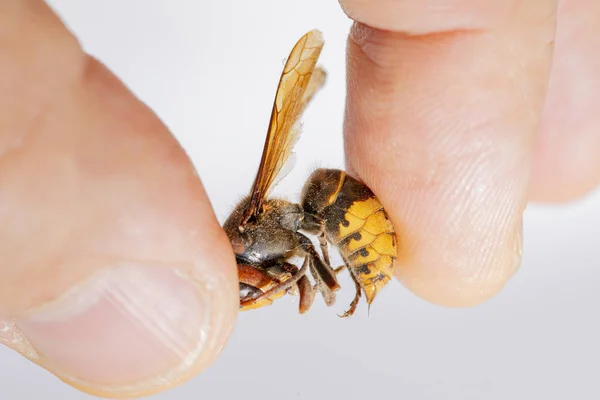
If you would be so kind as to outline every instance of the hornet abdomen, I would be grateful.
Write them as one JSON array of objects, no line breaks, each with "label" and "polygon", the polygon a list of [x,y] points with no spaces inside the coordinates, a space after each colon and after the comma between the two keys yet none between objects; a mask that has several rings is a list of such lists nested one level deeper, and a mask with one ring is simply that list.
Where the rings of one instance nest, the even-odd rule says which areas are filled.
[{"label": "hornet abdomen", "polygon": [[383,206],[371,190],[363,183],[349,176],[341,170],[329,169],[318,169],[311,175],[304,188],[302,198],[302,205],[305,211],[323,220],[326,240],[338,249],[348,268],[367,298],[367,302],[371,304],[378,292],[389,282],[393,274],[394,262],[397,256],[397,242],[394,228]]}]

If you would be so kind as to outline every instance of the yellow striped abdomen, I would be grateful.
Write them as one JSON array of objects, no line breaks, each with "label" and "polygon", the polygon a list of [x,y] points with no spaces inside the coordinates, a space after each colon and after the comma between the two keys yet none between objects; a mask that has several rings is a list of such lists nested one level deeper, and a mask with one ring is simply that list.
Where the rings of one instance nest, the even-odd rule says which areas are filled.
[{"label": "yellow striped abdomen", "polygon": [[308,212],[312,212],[325,222],[325,231],[328,241],[337,247],[351,272],[360,285],[370,305],[377,294],[392,278],[394,265],[397,254],[397,244],[394,228],[383,206],[370,189],[362,183],[338,170],[317,170],[308,182],[303,195],[303,205]]},{"label": "yellow striped abdomen", "polygon": [[349,268],[360,284],[366,296],[368,303],[372,302],[378,292],[392,278],[394,261],[397,253],[395,233],[392,225],[380,202],[374,196],[366,200],[356,200],[345,213],[343,221],[339,221],[336,229],[328,229],[327,235],[332,243],[339,249]]}]

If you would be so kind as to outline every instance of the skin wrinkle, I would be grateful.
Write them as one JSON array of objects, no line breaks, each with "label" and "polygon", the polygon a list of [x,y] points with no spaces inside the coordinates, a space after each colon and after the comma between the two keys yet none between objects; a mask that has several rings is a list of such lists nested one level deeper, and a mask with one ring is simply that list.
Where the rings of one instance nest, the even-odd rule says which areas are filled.
[{"label": "skin wrinkle", "polygon": [[[495,269],[502,271],[502,264],[494,263],[493,256],[498,253],[494,248],[502,248],[504,244],[502,240],[512,225],[511,217],[516,211],[515,202],[511,195],[520,191],[510,184],[515,181],[508,180],[508,186],[502,187],[493,187],[493,182],[502,182],[502,172],[498,171],[498,176],[488,173],[494,170],[494,166],[499,164],[497,160],[504,160],[502,152],[491,158],[495,154],[491,148],[490,151],[473,152],[473,154],[464,158],[466,162],[457,162],[450,175],[455,177],[438,189],[441,204],[455,204],[454,208],[441,218],[430,221],[431,226],[423,230],[439,229],[440,220],[447,221],[446,232],[448,240],[440,245],[443,249],[453,245],[451,237],[460,237],[458,248],[464,247],[466,251],[471,251],[469,264],[462,267],[465,278],[475,281],[484,275],[485,271],[477,266],[488,265],[487,275],[492,276],[496,275]],[[480,177],[486,177],[486,181],[482,181]],[[477,239],[482,241],[478,246]],[[488,207],[493,203],[495,207]],[[472,232],[478,233],[473,236]]]},{"label": "skin wrinkle", "polygon": [[[515,223],[514,219],[520,214],[518,207],[518,203],[509,195],[516,192],[515,188],[509,188],[505,191],[499,193],[500,197],[496,201],[500,206],[492,213],[486,213],[484,205],[480,205],[480,210],[481,218],[484,222],[479,225],[483,227],[493,227],[496,222],[497,226],[496,229],[491,228],[480,236],[484,237],[484,242],[479,253],[480,260],[480,264],[486,266],[491,266],[488,268],[480,268],[478,273],[473,274],[474,280],[478,280],[484,284],[497,280],[504,281],[507,270],[511,271],[517,269],[518,265],[511,264],[509,260],[498,260],[494,259],[494,255],[498,253],[497,251],[484,251],[483,249],[489,248],[506,249],[509,247],[505,239],[514,236],[513,227]],[[507,250],[507,258],[510,258],[510,252]],[[473,218],[477,218],[477,214]]]},{"label": "skin wrinkle", "polygon": [[[422,61],[431,61],[440,59],[453,45],[459,44],[463,48],[469,44],[468,39],[473,38],[478,39],[487,32],[472,30],[457,30],[441,33],[439,32],[416,36],[411,36],[403,32],[381,30],[377,30],[357,22],[353,24],[349,34],[349,41],[357,46],[365,57],[377,67],[388,72],[389,76],[373,74],[370,79],[389,79],[391,83],[395,76],[401,76],[416,66],[415,62],[419,60],[418,66],[438,68],[437,63],[422,63]],[[397,43],[403,41],[402,53],[398,51]],[[423,46],[427,46],[427,53],[423,52]],[[463,50],[467,54],[471,54]]]}]

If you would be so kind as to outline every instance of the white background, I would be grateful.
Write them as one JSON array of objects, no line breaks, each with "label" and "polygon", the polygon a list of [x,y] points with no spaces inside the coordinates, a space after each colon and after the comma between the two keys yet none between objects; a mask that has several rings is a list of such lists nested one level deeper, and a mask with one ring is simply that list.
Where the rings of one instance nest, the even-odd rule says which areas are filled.
[{"label": "white background", "polygon": [[[242,314],[229,344],[214,366],[188,383],[155,398],[160,399],[331,399],[401,398],[408,399],[529,399],[600,398],[599,377],[600,343],[600,192],[580,202],[560,207],[531,207],[526,211],[524,261],[521,269],[498,297],[473,309],[446,309],[418,299],[396,281],[379,296],[368,317],[364,304],[350,321],[335,317],[352,297],[352,290],[343,291],[335,310],[325,308],[320,300],[308,315],[298,316],[296,298],[285,298],[268,309]],[[295,197],[313,166],[343,167],[341,131],[345,93],[344,74],[345,38],[350,24],[335,0],[182,1],[56,0],[51,3],[89,51],[106,64],[167,123],[193,159],[221,222],[239,197],[249,189],[258,163],[277,81],[290,47],[304,32],[316,27],[323,30],[327,43],[320,60],[329,72],[329,82],[305,115],[305,133],[296,148],[299,157],[296,168],[277,190]],[[0,349],[0,399],[89,399],[7,349]]]}]

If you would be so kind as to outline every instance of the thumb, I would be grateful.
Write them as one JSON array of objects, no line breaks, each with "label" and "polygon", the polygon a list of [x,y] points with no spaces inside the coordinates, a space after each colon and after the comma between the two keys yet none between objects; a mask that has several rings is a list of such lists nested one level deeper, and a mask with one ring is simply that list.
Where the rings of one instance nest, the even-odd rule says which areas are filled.
[{"label": "thumb", "polygon": [[227,340],[237,312],[238,294],[234,257],[226,237],[213,214],[208,199],[187,157],[165,127],[108,71],[86,55],[50,9],[41,1],[0,3],[0,102],[0,275],[0,341],[77,388],[99,396],[128,397],[152,394],[182,382],[211,364]]}]

